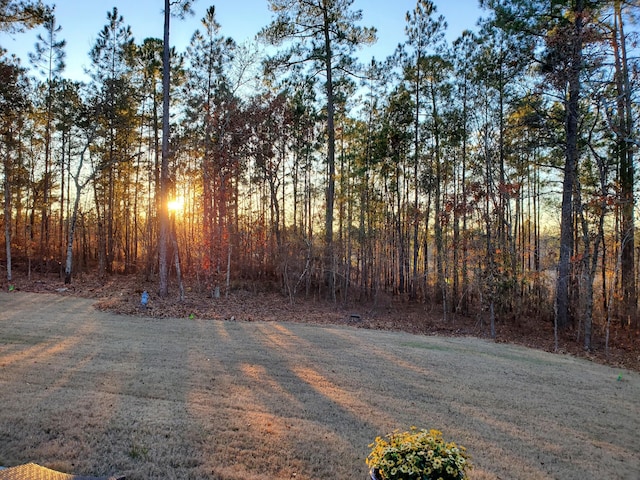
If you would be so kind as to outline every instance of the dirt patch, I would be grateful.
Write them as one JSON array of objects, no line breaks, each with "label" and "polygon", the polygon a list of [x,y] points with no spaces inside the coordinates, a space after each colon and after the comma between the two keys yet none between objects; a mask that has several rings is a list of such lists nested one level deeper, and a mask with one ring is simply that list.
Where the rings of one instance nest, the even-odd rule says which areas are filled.
[{"label": "dirt patch", "polygon": [[[267,322],[236,312],[247,302],[236,298],[235,310],[219,308],[220,321],[205,318],[198,312],[157,319],[138,311],[131,317],[95,310],[93,299],[15,292],[0,294],[0,464],[11,465],[32,461],[65,472],[99,475],[118,473],[135,480],[152,478],[248,480],[259,479],[366,478],[367,445],[378,435],[412,426],[441,429],[446,437],[466,446],[475,465],[471,479],[636,479],[640,466],[640,403],[640,374],[630,370],[605,366],[569,355],[561,355],[469,337],[449,337],[374,330],[389,325],[373,315],[356,319],[349,308],[326,320],[318,312],[308,312],[315,325],[285,321],[286,315],[265,303],[264,317],[281,321]],[[332,324],[371,321],[371,329]],[[116,290],[105,301],[121,303]],[[288,312],[292,318],[306,313]],[[152,309],[163,308],[153,300]]]}]

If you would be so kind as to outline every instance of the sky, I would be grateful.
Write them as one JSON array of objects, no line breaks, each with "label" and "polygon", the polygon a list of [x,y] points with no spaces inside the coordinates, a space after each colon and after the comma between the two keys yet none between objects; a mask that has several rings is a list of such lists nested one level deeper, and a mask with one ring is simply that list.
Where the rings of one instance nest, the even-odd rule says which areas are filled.
[{"label": "sky", "polygon": [[[67,40],[66,70],[62,76],[75,80],[87,80],[84,70],[90,63],[88,53],[95,41],[99,32],[107,24],[107,14],[116,6],[126,25],[130,25],[136,44],[148,37],[163,38],[163,0],[59,0],[44,2],[50,4],[55,3],[57,22],[62,28],[58,38]],[[216,18],[221,27],[221,34],[232,38],[238,43],[251,40],[260,29],[270,23],[273,17],[266,0],[197,0],[194,4],[195,15],[184,20],[172,18],[170,42],[179,51],[184,51],[194,31],[198,28],[207,8],[213,4],[216,8]],[[363,16],[360,26],[374,26],[378,32],[378,40],[375,45],[360,50],[361,59],[367,61],[374,57],[379,60],[383,60],[394,52],[397,45],[405,40],[405,14],[416,6],[416,0],[354,0],[353,8],[362,10]],[[438,13],[443,15],[448,22],[447,37],[451,42],[466,29],[474,29],[477,21],[483,13],[478,6],[478,0],[434,0]],[[0,46],[23,59],[23,65],[28,66],[27,53],[34,50],[37,35],[41,30],[36,30],[12,35],[0,34]]]}]

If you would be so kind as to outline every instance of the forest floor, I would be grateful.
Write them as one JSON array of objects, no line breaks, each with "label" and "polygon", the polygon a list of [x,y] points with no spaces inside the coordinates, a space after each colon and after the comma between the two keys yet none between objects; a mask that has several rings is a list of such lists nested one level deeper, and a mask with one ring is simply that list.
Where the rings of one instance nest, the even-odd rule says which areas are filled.
[{"label": "forest floor", "polygon": [[[416,334],[448,336],[469,336],[491,339],[487,315],[473,317],[458,315],[443,319],[441,306],[405,301],[385,295],[380,295],[376,301],[365,303],[345,303],[299,297],[292,301],[278,293],[239,289],[213,300],[209,295],[187,288],[184,301],[179,301],[177,286],[172,286],[170,296],[163,300],[154,293],[155,285],[143,283],[137,276],[113,276],[105,280],[86,275],[74,280],[73,285],[65,285],[57,275],[35,275],[30,279],[18,273],[10,284],[17,290],[64,295],[95,299],[97,308],[122,314],[163,318],[171,317],[247,321],[283,321],[303,323],[347,325],[369,329],[400,331]],[[613,322],[609,327],[609,338],[607,346],[605,325],[593,325],[592,347],[588,352],[583,348],[582,337],[578,342],[575,329],[570,328],[559,333],[557,352],[552,322],[532,315],[521,315],[516,318],[495,322],[495,342],[514,344],[545,351],[572,355],[611,366],[640,371],[640,331]],[[141,308],[141,292],[147,289],[151,297],[147,308]],[[0,290],[8,291],[9,286],[5,280],[0,282]]]},{"label": "forest floor", "polygon": [[[98,288],[87,285],[84,298],[50,282],[32,284],[35,294],[22,287],[0,293],[0,465],[10,466],[33,462],[58,471],[86,475],[125,475],[128,480],[161,479],[260,480],[366,479],[365,460],[374,437],[412,426],[442,430],[445,439],[466,447],[473,463],[470,480],[598,480],[602,479],[637,480],[640,469],[640,373],[624,368],[612,367],[566,354],[560,355],[469,336],[475,322],[425,326],[426,319],[438,316],[424,311],[392,315],[393,303],[373,309],[344,309],[313,303],[288,305],[277,296],[234,294],[211,310],[192,299],[179,310],[152,297],[149,309],[138,311],[138,294],[120,280]],[[412,327],[403,319],[416,315]],[[386,330],[421,330],[417,334]],[[96,302],[111,311],[96,310]],[[137,315],[114,314],[115,309]]]},{"label": "forest floor", "polygon": [[[172,286],[168,299],[162,299],[154,294],[157,285],[143,283],[135,276],[116,275],[103,280],[87,275],[78,278],[70,285],[65,285],[57,275],[33,275],[30,280],[19,272],[10,284],[17,290],[96,299],[96,308],[126,315],[148,316],[159,318],[191,318],[246,321],[281,321],[322,324],[348,325],[361,328],[395,331],[426,335],[491,338],[487,312],[473,316],[451,315],[445,321],[441,306],[403,300],[381,294],[376,301],[366,303],[356,302],[344,303],[298,297],[293,301],[278,293],[240,289],[216,299],[187,287],[184,301],[179,301],[177,286]],[[575,329],[571,328],[559,333],[557,352],[552,322],[532,315],[521,315],[507,320],[497,319],[495,327],[495,341],[584,358],[606,365],[640,371],[640,331],[614,323],[609,326],[609,339],[607,348],[605,325],[594,325],[591,350],[585,351],[581,337],[578,342]],[[149,290],[150,300],[147,308],[141,308],[140,300],[143,290]],[[8,291],[9,286],[5,280],[0,282],[0,290]]]}]

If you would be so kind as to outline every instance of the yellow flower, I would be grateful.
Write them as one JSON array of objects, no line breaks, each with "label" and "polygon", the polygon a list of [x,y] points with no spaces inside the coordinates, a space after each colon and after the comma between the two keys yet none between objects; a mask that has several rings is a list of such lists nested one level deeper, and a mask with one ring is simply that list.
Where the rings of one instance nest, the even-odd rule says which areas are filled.
[{"label": "yellow flower", "polygon": [[[440,480],[446,476],[447,480],[455,479],[466,479],[465,470],[472,467],[466,459],[463,447],[459,447],[453,442],[445,443],[439,430],[419,430],[413,425],[409,431],[403,432],[396,430],[384,438],[376,437],[376,441],[371,445],[372,450],[366,460],[367,465],[380,473],[379,477],[389,480],[402,480],[408,478],[424,478],[425,474],[429,478],[435,474],[441,474]],[[446,475],[444,470],[446,466]]]}]

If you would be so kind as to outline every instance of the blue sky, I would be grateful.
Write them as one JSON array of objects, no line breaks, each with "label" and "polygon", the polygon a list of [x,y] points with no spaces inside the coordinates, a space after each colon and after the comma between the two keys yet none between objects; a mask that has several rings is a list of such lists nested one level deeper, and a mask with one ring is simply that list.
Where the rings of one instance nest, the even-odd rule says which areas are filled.
[{"label": "blue sky", "polygon": [[[163,0],[56,0],[57,23],[63,27],[59,37],[67,40],[67,68],[64,75],[69,78],[83,80],[83,67],[89,64],[88,54],[99,32],[105,26],[107,13],[115,6],[130,27],[137,43],[148,37],[162,38],[163,18],[162,14]],[[221,26],[221,33],[241,43],[252,38],[261,28],[269,23],[272,17],[267,0],[197,0],[194,5],[195,15],[184,20],[172,19],[171,43],[183,52],[194,31],[198,28],[206,10],[212,4],[216,6],[216,17]],[[404,40],[405,13],[415,7],[416,0],[354,0],[354,8],[363,10],[363,20],[360,25],[377,27],[379,40],[376,45],[361,51],[362,58],[367,60],[374,56],[380,61],[392,54],[396,46]],[[435,0],[438,13],[444,15],[449,25],[448,36],[450,40],[457,38],[464,29],[473,29],[477,20],[483,13],[478,6],[478,0]],[[11,53],[15,53],[26,61],[28,51],[32,51],[38,31],[9,36],[0,33],[0,45]]]}]

